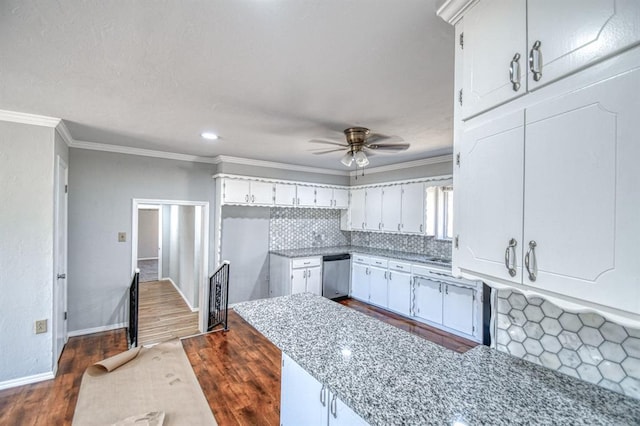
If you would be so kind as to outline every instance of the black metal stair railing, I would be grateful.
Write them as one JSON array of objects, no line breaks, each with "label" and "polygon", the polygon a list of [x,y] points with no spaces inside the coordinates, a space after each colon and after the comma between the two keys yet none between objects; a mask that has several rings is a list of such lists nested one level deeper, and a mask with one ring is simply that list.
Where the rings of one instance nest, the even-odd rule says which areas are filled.
[{"label": "black metal stair railing", "polygon": [[225,260],[218,269],[212,275],[209,280],[209,299],[208,322],[207,331],[211,331],[222,324],[223,330],[228,330],[228,311],[229,271],[230,263]]},{"label": "black metal stair railing", "polygon": [[129,347],[132,348],[137,346],[138,340],[138,321],[139,275],[139,269],[136,269],[129,290],[129,322],[128,333]]}]

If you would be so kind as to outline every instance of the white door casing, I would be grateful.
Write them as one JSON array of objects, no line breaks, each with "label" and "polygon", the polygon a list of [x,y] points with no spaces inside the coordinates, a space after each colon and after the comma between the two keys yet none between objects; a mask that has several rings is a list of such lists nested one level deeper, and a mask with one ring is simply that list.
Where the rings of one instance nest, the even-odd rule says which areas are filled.
[{"label": "white door casing", "polygon": [[57,155],[55,167],[55,225],[54,229],[55,237],[54,255],[55,259],[53,280],[54,284],[53,299],[53,347],[54,347],[52,364],[55,372],[57,368],[57,364],[67,339],[67,322],[66,318],[67,304],[67,287],[68,223],[68,166],[61,157]]}]

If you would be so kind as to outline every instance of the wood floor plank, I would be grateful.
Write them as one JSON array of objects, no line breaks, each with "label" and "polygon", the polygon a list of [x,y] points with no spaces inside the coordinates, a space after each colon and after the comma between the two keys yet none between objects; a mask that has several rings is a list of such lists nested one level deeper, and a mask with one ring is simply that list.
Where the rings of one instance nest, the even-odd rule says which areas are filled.
[{"label": "wood floor plank", "polygon": [[[220,425],[279,425],[280,395],[281,351],[234,312],[229,311],[229,330],[182,339],[183,346],[214,415]],[[64,349],[56,379],[0,391],[0,425],[70,425],[72,420],[82,376],[85,369],[93,363],[126,350],[127,344],[125,329],[71,338]],[[347,299],[342,304],[462,353],[477,344],[358,301]]]}]

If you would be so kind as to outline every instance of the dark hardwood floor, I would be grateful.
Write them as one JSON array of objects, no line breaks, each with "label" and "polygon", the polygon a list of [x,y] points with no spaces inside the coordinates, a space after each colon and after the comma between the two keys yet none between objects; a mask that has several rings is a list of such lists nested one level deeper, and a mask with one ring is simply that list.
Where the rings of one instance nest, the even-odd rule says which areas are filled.
[{"label": "dark hardwood floor", "polygon": [[[229,311],[229,331],[212,333],[182,340],[183,345],[216,419],[221,426],[232,425],[279,425],[281,355],[278,349],[234,312]],[[52,380],[0,391],[0,425],[70,425],[72,420],[83,371],[93,363],[127,349],[125,330],[119,330],[71,338],[63,351],[57,376]],[[478,344],[348,298],[340,303],[459,352],[463,352]]]}]

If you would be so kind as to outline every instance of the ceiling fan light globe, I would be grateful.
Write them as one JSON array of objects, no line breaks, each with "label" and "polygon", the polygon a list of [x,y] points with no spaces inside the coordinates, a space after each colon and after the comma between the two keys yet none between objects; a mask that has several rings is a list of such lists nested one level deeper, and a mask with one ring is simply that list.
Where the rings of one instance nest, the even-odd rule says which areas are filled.
[{"label": "ceiling fan light globe", "polygon": [[363,151],[359,151],[354,154],[354,158],[356,162],[356,164],[360,167],[364,167],[368,165],[369,161],[366,155]]},{"label": "ceiling fan light globe", "polygon": [[354,160],[354,157],[352,153],[350,152],[342,156],[341,163],[348,167],[350,167],[352,164]]}]

